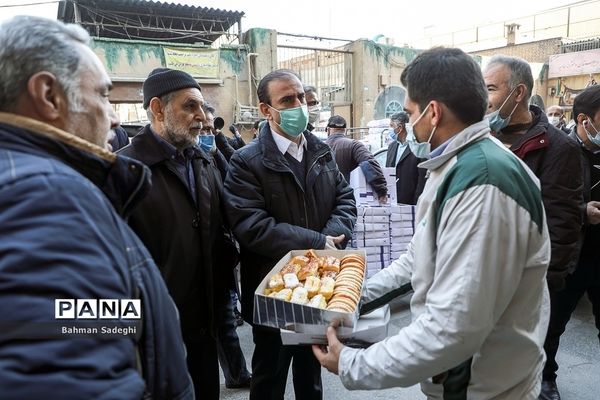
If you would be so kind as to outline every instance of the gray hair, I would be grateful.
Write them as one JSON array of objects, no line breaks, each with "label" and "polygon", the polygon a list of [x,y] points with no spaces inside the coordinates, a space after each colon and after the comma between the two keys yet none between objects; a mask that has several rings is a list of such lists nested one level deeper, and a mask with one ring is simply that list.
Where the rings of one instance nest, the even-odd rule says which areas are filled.
[{"label": "gray hair", "polygon": [[511,90],[520,84],[524,84],[527,89],[527,100],[532,96],[533,86],[534,81],[530,65],[524,59],[502,55],[495,55],[490,60],[487,67],[488,68],[494,65],[498,64],[506,66],[511,72],[508,84]]},{"label": "gray hair", "polygon": [[52,73],[67,96],[69,111],[77,111],[81,105],[78,88],[80,81],[76,79],[79,75],[80,53],[74,50],[74,43],[80,43],[88,46],[90,39],[89,34],[80,26],[32,16],[17,16],[0,24],[0,111],[12,111],[20,95],[27,90],[28,81],[34,74],[45,71]]},{"label": "gray hair", "polygon": [[[162,96],[158,97],[162,104],[166,107],[171,101],[175,95],[176,92],[170,92]],[[146,110],[146,114],[148,118],[149,121],[154,122],[155,117],[149,105]]]}]

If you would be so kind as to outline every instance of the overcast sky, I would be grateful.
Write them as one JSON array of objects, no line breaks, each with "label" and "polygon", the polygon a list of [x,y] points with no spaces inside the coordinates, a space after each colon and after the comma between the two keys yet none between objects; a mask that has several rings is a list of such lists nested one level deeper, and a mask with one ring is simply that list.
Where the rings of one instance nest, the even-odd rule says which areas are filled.
[{"label": "overcast sky", "polygon": [[[305,0],[301,1],[279,0],[190,0],[186,1],[171,1],[177,3],[245,12],[242,22],[243,31],[253,27],[271,28],[283,33],[296,33],[353,40],[360,38],[372,39],[381,34],[395,39],[397,45],[423,37],[426,29],[441,29],[445,32],[532,14],[540,11],[574,3],[576,1],[562,0],[529,1],[525,0],[481,1],[465,0],[402,1],[378,0]],[[46,4],[49,0],[0,0],[0,20],[19,14],[29,14],[56,18],[57,1]],[[39,3],[31,6],[3,7],[7,5],[20,5],[28,3]]]}]

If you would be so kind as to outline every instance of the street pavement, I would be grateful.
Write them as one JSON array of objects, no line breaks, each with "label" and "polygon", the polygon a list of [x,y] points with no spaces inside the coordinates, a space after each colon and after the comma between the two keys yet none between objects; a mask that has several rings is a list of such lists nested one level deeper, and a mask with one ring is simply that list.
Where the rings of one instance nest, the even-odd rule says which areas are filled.
[{"label": "street pavement", "polygon": [[[580,302],[562,338],[557,358],[560,368],[557,382],[563,400],[600,400],[600,348],[598,338],[598,333],[595,327],[590,303],[585,297]],[[324,400],[421,400],[425,399],[418,385],[408,388],[398,388],[374,391],[349,391],[344,388],[338,377],[323,369],[322,375],[324,391]],[[394,302],[388,335],[392,336],[410,322],[408,297]],[[243,351],[246,356],[249,369],[253,347],[251,331],[247,323],[237,329]],[[221,400],[235,400],[248,399],[249,390],[245,389],[235,390],[225,388],[224,381],[221,373]],[[294,399],[293,386],[290,372],[285,399]]]}]

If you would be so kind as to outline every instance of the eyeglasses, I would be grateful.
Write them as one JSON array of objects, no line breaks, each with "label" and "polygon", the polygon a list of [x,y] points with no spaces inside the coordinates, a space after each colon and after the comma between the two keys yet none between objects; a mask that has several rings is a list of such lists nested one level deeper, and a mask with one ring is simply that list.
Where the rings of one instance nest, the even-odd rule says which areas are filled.
[{"label": "eyeglasses", "polygon": [[311,101],[307,102],[307,105],[310,106],[315,106],[319,104],[319,101],[315,100],[313,101]]}]

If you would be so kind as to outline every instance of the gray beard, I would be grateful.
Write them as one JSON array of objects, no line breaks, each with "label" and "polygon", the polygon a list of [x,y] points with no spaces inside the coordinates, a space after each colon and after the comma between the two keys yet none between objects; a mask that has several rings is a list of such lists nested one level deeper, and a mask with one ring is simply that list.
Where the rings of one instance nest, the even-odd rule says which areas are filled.
[{"label": "gray beard", "polygon": [[182,127],[176,125],[169,115],[165,117],[164,126],[165,140],[166,140],[175,147],[180,150],[193,146],[197,143],[197,137],[191,134],[190,133],[189,129]]}]

